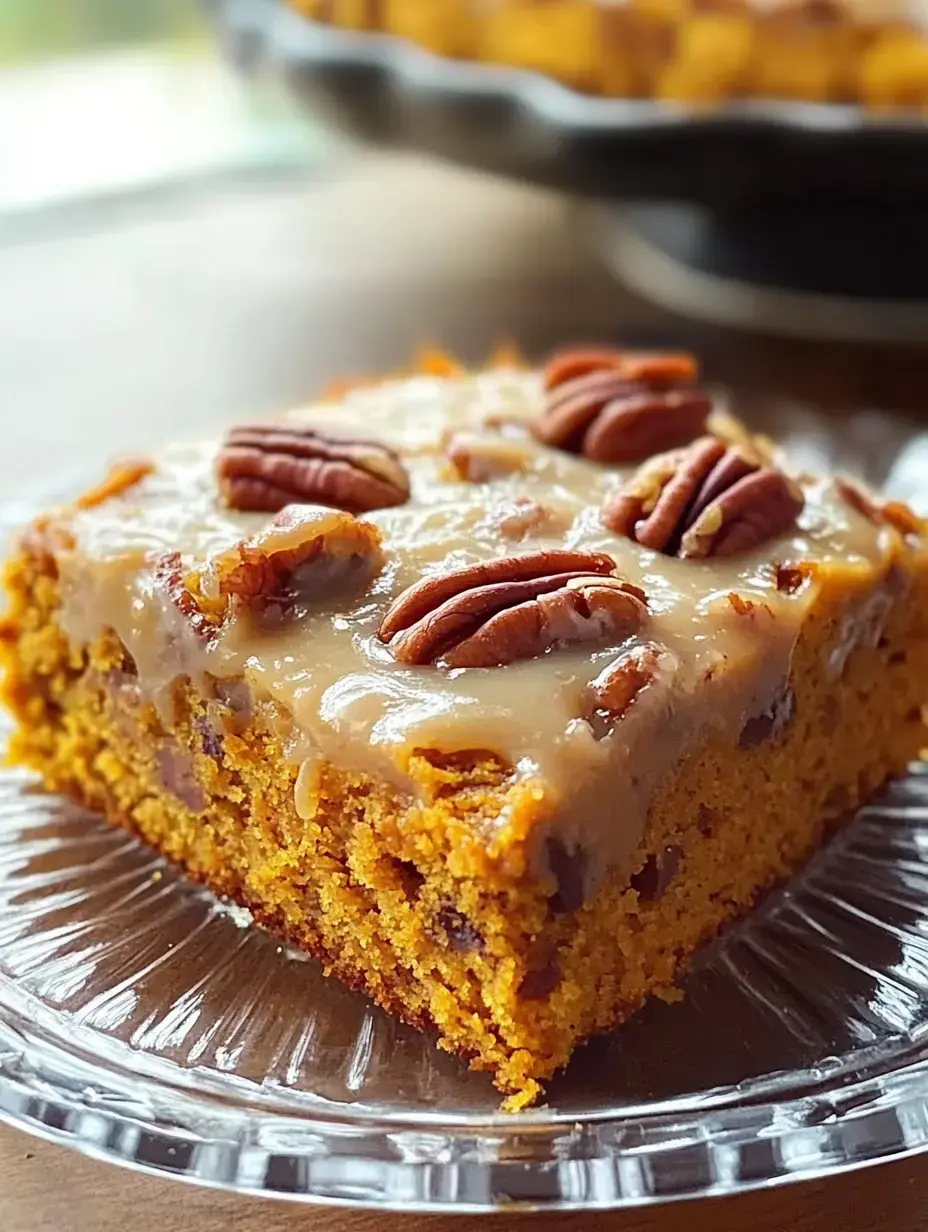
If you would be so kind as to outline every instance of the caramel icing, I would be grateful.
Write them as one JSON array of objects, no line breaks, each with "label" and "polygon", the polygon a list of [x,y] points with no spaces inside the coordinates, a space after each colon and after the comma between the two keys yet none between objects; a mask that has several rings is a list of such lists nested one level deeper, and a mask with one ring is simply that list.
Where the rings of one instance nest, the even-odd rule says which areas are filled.
[{"label": "caramel icing", "polygon": [[[245,678],[259,705],[273,703],[291,723],[299,815],[308,815],[315,766],[325,759],[391,781],[401,793],[416,794],[404,768],[411,750],[492,750],[536,790],[535,851],[554,833],[568,849],[582,842],[599,868],[626,862],[639,842],[653,792],[697,740],[718,731],[736,747],[745,726],[781,702],[797,637],[814,598],[815,584],[782,594],[776,587],[776,563],[810,562],[843,571],[858,594],[885,579],[902,543],[896,530],[877,527],[843,501],[828,479],[802,479],[807,504],[793,532],[749,555],[722,560],[684,561],[659,555],[605,529],[598,516],[603,497],[633,469],[599,465],[534,442],[524,426],[542,408],[541,380],[533,373],[503,371],[452,380],[424,377],[351,392],[338,404],[319,404],[286,417],[346,437],[375,439],[397,451],[411,476],[411,502],[365,515],[383,535],[384,568],[362,592],[315,604],[302,620],[278,631],[262,631],[245,614],[232,618],[213,642],[203,643],[157,583],[154,561],[179,551],[186,569],[200,566],[268,525],[269,515],[238,513],[223,506],[215,477],[216,443],[171,446],[157,459],[154,471],[131,490],[94,508],[67,514],[75,547],[59,555],[65,633],[76,643],[92,642],[106,628],[114,629],[136,662],[143,691],[163,703],[176,676]],[[615,659],[620,647],[607,645],[559,652],[498,668],[449,670],[399,665],[375,634],[387,605],[410,583],[453,567],[550,546],[608,553],[622,576],[648,595],[649,619],[630,644],[658,643],[672,669],[645,691],[625,720],[604,737],[580,716],[586,687]],[[450,436],[490,452],[501,439],[500,467],[482,466],[490,481],[470,482],[447,459]],[[892,596],[884,584],[862,620],[849,615],[848,638],[859,625],[872,638],[874,610],[884,614]]]}]

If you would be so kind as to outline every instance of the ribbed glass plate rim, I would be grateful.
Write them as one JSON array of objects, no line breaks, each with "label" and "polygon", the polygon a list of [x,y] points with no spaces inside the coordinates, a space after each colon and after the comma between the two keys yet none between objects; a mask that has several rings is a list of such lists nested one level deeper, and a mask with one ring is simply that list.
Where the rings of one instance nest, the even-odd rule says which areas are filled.
[{"label": "ribbed glass plate rim", "polygon": [[640,132],[681,129],[696,132],[761,128],[833,135],[847,134],[880,136],[902,132],[928,135],[928,124],[916,110],[870,115],[854,104],[829,104],[777,99],[733,100],[717,108],[696,111],[681,104],[637,99],[616,99],[582,94],[553,79],[529,70],[444,57],[391,34],[341,29],[311,20],[282,0],[207,0],[207,6],[219,12],[228,31],[256,39],[270,57],[310,65],[338,64],[377,69],[387,74],[398,88],[426,91],[438,97],[509,97],[538,118],[569,132]]},{"label": "ribbed glass plate rim", "polygon": [[[518,1116],[392,1112],[383,1108],[333,1103],[195,1069],[189,1071],[72,1024],[0,970],[0,1119],[52,1140],[130,1167],[229,1190],[348,1205],[410,1210],[567,1209],[628,1206],[695,1196],[721,1195],[830,1174],[914,1153],[928,1147],[928,1028],[828,1060],[808,1070],[787,1072],[686,1097],[565,1115],[541,1108]],[[919,766],[896,789],[905,801],[928,793],[928,767]],[[18,771],[0,774],[6,809],[30,780]],[[893,796],[860,816],[894,808]],[[849,842],[853,825],[834,842]]]},{"label": "ribbed glass plate rim", "polygon": [[539,1113],[522,1116],[511,1126],[436,1126],[430,1120],[372,1124],[304,1117],[223,1112],[219,1104],[205,1108],[204,1093],[164,1092],[157,1108],[138,1091],[138,1078],[114,1075],[46,1040],[4,1005],[0,1017],[0,1121],[104,1160],[220,1189],[326,1203],[400,1210],[482,1212],[500,1208],[555,1209],[619,1208],[692,1197],[726,1196],[762,1187],[818,1178],[918,1153],[928,1147],[928,1061],[920,1060],[896,1072],[774,1105],[776,1127],[771,1125],[767,1109],[748,1106],[711,1114],[579,1121],[567,1127],[544,1121]]}]

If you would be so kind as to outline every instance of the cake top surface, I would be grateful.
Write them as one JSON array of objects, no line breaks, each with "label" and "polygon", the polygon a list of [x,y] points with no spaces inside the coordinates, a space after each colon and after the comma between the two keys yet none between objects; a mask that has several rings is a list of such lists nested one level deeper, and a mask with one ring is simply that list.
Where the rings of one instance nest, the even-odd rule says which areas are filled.
[{"label": "cake top surface", "polygon": [[846,628],[822,670],[838,674],[854,643],[875,638],[906,583],[899,562],[926,549],[914,517],[831,477],[786,477],[774,450],[710,404],[681,356],[656,369],[578,362],[574,353],[544,373],[506,367],[474,375],[422,376],[358,388],[268,423],[233,429],[226,441],[174,445],[135,471],[128,469],[44,525],[61,577],[63,629],[79,644],[114,629],[136,664],[141,689],[162,702],[179,675],[201,683],[244,678],[255,697],[288,716],[288,751],[305,785],[322,759],[385,778],[415,799],[407,764],[413,750],[490,751],[536,794],[539,833],[600,846],[605,862],[622,862],[637,845],[654,788],[705,731],[719,731],[744,748],[789,719],[788,675],[793,647],[822,584],[847,590]]}]

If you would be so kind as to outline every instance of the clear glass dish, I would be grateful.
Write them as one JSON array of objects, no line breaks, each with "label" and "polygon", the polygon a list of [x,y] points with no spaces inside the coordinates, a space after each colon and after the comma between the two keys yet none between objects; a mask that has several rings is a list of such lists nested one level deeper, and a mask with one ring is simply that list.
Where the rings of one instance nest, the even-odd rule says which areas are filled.
[{"label": "clear glass dish", "polygon": [[[131,1167],[230,1190],[411,1211],[614,1207],[732,1192],[837,1172],[928,1148],[928,766],[917,768],[853,821],[808,867],[700,958],[679,1005],[653,1004],[620,1031],[588,1044],[549,1089],[547,1105],[516,1116],[500,1115],[491,1084],[337,984],[323,979],[318,966],[251,925],[248,914],[218,902],[132,838],[62,800],[42,794],[23,772],[0,772],[0,1118],[21,1128]],[[858,468],[901,495],[928,493],[928,444],[907,426],[870,413],[831,424],[778,406],[773,421],[804,463]],[[0,529],[28,517],[28,504],[0,508]],[[757,406],[751,419],[770,428],[770,408]]]}]

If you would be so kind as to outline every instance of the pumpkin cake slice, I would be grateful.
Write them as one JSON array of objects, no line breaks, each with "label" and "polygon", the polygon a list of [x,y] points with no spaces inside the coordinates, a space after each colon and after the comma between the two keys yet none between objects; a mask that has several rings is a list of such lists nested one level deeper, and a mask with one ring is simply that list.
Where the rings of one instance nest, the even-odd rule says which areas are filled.
[{"label": "pumpkin cake slice", "polygon": [[667,994],[703,944],[809,856],[832,829],[920,753],[928,679],[928,545],[922,521],[847,479],[792,475],[773,447],[713,408],[691,357],[592,350],[560,354],[543,370],[460,371],[368,384],[275,421],[235,426],[224,440],[170,447],[152,460],[119,465],[97,489],[28,527],[5,571],[9,607],[0,632],[6,702],[19,722],[9,755],[61,791],[137,834],[217,892],[249,908],[263,925],[319,958],[326,970],[494,1077],[512,1109],[530,1102],[583,1039],[623,1022],[651,996]]},{"label": "pumpkin cake slice", "polygon": [[525,0],[287,0],[308,18],[352,30],[383,31],[440,55],[475,60],[544,74],[584,93],[628,97],[649,97],[702,105],[742,97],[845,104],[852,101],[876,108],[923,108],[928,101],[928,49],[924,3],[911,0]]}]

